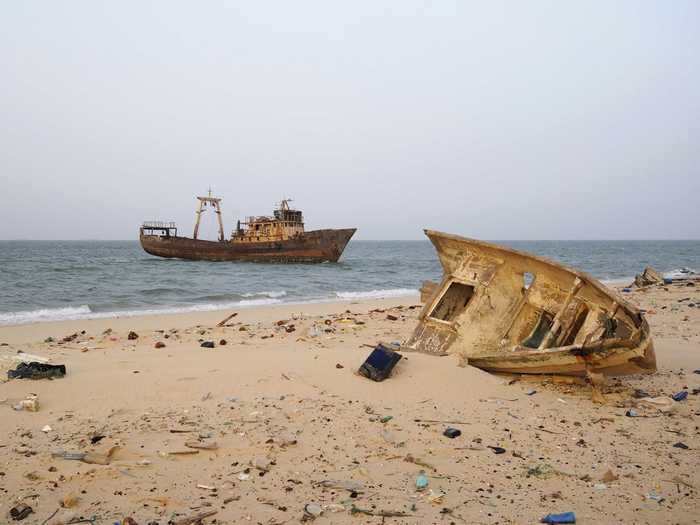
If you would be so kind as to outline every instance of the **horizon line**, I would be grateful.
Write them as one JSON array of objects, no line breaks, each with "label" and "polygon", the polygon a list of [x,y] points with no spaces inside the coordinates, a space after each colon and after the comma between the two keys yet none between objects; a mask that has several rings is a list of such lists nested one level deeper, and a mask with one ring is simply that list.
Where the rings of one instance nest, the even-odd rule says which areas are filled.
[{"label": "horizon line", "polygon": [[[567,239],[563,238],[540,238],[518,239],[493,239],[483,238],[482,240],[489,242],[669,242],[673,241],[696,242],[700,242],[700,238],[587,238],[581,239],[571,238]],[[14,238],[10,239],[0,239],[0,242],[133,242],[138,243],[139,239],[109,239],[89,238],[67,239],[43,239]],[[352,239],[348,242],[431,242],[426,238],[420,239]]]}]

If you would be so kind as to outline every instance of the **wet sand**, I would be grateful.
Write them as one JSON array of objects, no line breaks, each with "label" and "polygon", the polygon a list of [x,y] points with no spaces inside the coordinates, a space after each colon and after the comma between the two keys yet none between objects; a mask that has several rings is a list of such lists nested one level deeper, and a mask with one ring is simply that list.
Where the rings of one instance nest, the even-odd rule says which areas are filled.
[{"label": "wet sand", "polygon": [[[377,384],[354,373],[376,342],[405,340],[416,323],[418,298],[346,303],[278,306],[243,310],[223,328],[214,326],[231,311],[0,327],[2,378],[20,350],[67,366],[67,377],[53,380],[10,380],[0,386],[0,516],[9,522],[8,510],[21,500],[35,511],[21,523],[42,524],[58,510],[53,520],[70,515],[108,525],[130,516],[139,524],[167,524],[203,512],[216,512],[202,523],[296,523],[303,517],[305,504],[314,503],[324,510],[317,523],[537,523],[546,513],[576,511],[578,523],[697,523],[699,507],[700,398],[693,392],[700,384],[700,314],[699,287],[669,286],[625,295],[646,310],[656,345],[659,373],[611,379],[604,388],[606,404],[593,403],[588,385],[500,378],[471,367],[458,367],[456,358],[406,353],[390,378]],[[690,396],[667,412],[635,406],[634,389],[646,390],[651,396],[667,396],[686,388]],[[107,466],[51,456],[58,452],[111,452]],[[33,393],[41,404],[38,412],[14,411],[13,404]],[[414,482],[422,469],[428,477],[428,488],[418,491]],[[451,440],[442,434],[448,426],[461,429],[462,435]],[[215,349],[200,348],[200,340],[214,341]],[[646,417],[625,417],[630,407]],[[139,334],[136,340],[127,339],[129,330]]]}]

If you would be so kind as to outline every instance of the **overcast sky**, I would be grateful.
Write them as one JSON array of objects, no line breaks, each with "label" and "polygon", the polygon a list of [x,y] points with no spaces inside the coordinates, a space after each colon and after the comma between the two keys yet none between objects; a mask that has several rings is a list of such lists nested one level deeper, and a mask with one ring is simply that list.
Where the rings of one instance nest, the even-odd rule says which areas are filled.
[{"label": "overcast sky", "polygon": [[0,239],[134,239],[142,219],[170,219],[189,235],[194,221],[194,196],[211,188],[223,201],[225,226],[229,232],[238,216],[270,213],[275,202],[288,195],[305,214],[308,228],[357,226],[359,239],[420,239],[424,227],[485,239],[569,239],[698,238],[700,221],[700,1],[473,2],[377,1],[328,2],[22,1],[0,2]]}]

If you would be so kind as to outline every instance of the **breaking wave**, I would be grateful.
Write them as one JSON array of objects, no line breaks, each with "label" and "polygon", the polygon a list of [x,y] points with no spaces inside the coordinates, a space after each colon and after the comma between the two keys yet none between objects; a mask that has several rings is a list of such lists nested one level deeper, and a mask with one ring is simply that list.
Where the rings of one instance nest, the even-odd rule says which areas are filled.
[{"label": "breaking wave", "polygon": [[283,297],[287,295],[287,291],[265,291],[261,292],[256,292],[244,293],[240,295],[247,298],[259,296],[263,296],[274,299]]},{"label": "breaking wave", "polygon": [[683,267],[685,268],[676,269],[666,272],[662,275],[666,278],[675,279],[680,279],[698,276],[698,272],[692,269]]},{"label": "breaking wave", "polygon": [[49,308],[27,311],[23,311],[0,313],[0,325],[10,325],[31,323],[35,322],[54,321],[67,320],[85,318],[83,317],[92,313],[88,305],[82,305],[77,307]]},{"label": "breaking wave", "polygon": [[341,299],[376,299],[400,297],[412,296],[419,295],[419,290],[402,288],[400,289],[384,289],[367,291],[351,292],[350,291],[342,292],[336,291],[335,296]]},{"label": "breaking wave", "polygon": [[41,322],[96,319],[102,319],[151,315],[160,315],[197,312],[204,312],[235,308],[240,308],[280,304],[282,300],[271,298],[261,298],[236,301],[237,302],[195,304],[184,306],[172,306],[116,311],[94,312],[87,304],[79,307],[71,307],[0,313],[0,326],[7,325],[17,325]]}]

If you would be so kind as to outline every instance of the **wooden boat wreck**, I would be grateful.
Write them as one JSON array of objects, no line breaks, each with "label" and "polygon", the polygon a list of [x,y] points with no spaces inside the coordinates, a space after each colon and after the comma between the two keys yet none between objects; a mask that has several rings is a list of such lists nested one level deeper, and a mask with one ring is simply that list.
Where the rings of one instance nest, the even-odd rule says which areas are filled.
[{"label": "wooden boat wreck", "polygon": [[415,331],[402,349],[438,355],[457,354],[471,365],[491,372],[529,374],[583,375],[594,373],[612,375],[655,372],[656,360],[648,324],[641,311],[589,275],[537,256],[488,243],[439,232],[426,230],[426,234],[435,246],[444,271],[443,280],[429,291]]},{"label": "wooden boat wreck", "polygon": [[[156,256],[194,260],[227,261],[278,262],[290,263],[301,262],[337,262],[356,229],[330,229],[305,231],[302,212],[289,207],[290,199],[283,200],[271,216],[248,217],[245,222],[239,221],[229,240],[225,238],[220,206],[221,198],[212,197],[210,191],[208,197],[197,196],[199,204],[192,238],[178,236],[175,222],[144,222],[140,228],[140,243],[145,251]],[[218,242],[198,239],[201,216],[207,209],[213,209],[217,216],[219,236]]]}]

